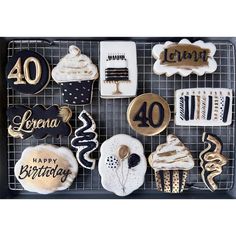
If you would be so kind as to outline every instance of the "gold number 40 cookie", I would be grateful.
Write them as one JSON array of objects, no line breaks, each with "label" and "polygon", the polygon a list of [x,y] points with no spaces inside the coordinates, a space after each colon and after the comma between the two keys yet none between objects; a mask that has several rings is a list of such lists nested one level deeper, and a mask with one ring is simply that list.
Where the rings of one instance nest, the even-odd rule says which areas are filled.
[{"label": "gold number 40 cookie", "polygon": [[47,85],[50,79],[50,69],[49,65],[47,61],[44,57],[37,53],[32,51],[27,50],[23,50],[14,55],[8,62],[6,68],[6,77],[9,84],[13,89],[22,93],[31,94],[36,94],[43,90]]},{"label": "gold number 40 cookie", "polygon": [[160,96],[156,94],[150,93],[145,93],[133,99],[128,108],[127,113],[127,119],[131,128],[140,134],[147,136],[152,136],[158,134],[164,130],[168,126],[171,116],[169,105],[165,99]]}]

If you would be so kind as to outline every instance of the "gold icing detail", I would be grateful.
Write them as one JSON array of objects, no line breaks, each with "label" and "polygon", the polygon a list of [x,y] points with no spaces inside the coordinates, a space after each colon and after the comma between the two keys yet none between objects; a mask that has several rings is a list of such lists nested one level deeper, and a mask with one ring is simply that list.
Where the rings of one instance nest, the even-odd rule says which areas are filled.
[{"label": "gold icing detail", "polygon": [[112,94],[114,95],[118,95],[122,94],[122,93],[119,88],[119,84],[122,83],[128,83],[132,81],[128,80],[122,80],[118,81],[114,80],[115,81],[112,80],[108,81],[104,80],[104,83],[115,83],[116,87],[115,92],[114,90]]},{"label": "gold icing detail", "polygon": [[23,81],[24,75],[22,74],[21,59],[22,58],[18,58],[17,62],[16,63],[13,67],[9,73],[7,78],[10,79],[15,78],[18,80],[14,81],[14,84],[27,84],[25,83],[27,82]]},{"label": "gold icing detail", "polygon": [[66,106],[63,106],[59,108],[59,115],[62,119],[64,123],[68,122],[71,118],[72,116],[72,112],[70,108]]},{"label": "gold icing detail", "polygon": [[210,50],[205,48],[202,48],[199,46],[191,44],[179,44],[173,43],[170,45],[161,52],[160,57],[160,64],[161,64],[169,66],[173,66],[181,68],[186,68],[186,69],[203,67],[208,65],[208,60],[210,52]]},{"label": "gold icing detail", "polygon": [[159,191],[163,191],[161,182],[161,178],[159,173],[157,170],[155,173],[156,184],[158,192]]},{"label": "gold icing detail", "polygon": [[[29,84],[34,85],[35,85],[40,81],[42,73],[42,70],[40,62],[37,58],[33,57],[30,57],[26,59],[24,63],[24,71],[25,79]],[[34,63],[35,67],[36,74],[34,79],[32,79],[30,78],[29,65],[30,63]]]},{"label": "gold icing detail", "polygon": [[129,147],[125,145],[121,145],[118,149],[118,154],[119,158],[123,160],[123,159],[127,158],[130,154],[130,150]]},{"label": "gold icing detail", "polygon": [[170,185],[170,174],[169,170],[165,170],[164,172],[163,170],[164,182],[164,192],[170,193],[171,192]]},{"label": "gold icing detail", "polygon": [[179,177],[179,171],[177,170],[173,170],[172,183],[172,193],[178,193],[180,192],[179,189],[180,191],[179,186],[179,180],[180,182]]},{"label": "gold icing detail", "polygon": [[[206,140],[210,141],[212,143],[208,143],[208,147],[201,152],[199,156],[201,160],[200,164],[202,168],[202,171],[201,175],[204,182],[211,191],[214,191],[218,189],[217,183],[215,182],[214,178],[222,173],[222,170],[223,166],[227,164],[228,160],[228,158],[224,156],[221,152],[222,152],[222,145],[220,141],[213,136],[209,134],[208,135],[204,132],[203,135],[203,142],[207,142],[204,140],[206,135],[207,135],[207,136]],[[213,144],[215,145],[215,149],[213,151],[209,151],[212,145]],[[205,176],[207,170],[207,174],[205,178]]]},{"label": "gold icing detail", "polygon": [[9,135],[15,138],[19,138],[23,139],[23,134],[21,132],[15,131],[13,129],[11,125],[8,127],[8,131]]},{"label": "gold icing detail", "polygon": [[200,118],[200,108],[201,104],[200,101],[201,97],[199,96],[197,96],[197,109],[196,114],[197,112],[197,118],[195,119],[199,120]]}]

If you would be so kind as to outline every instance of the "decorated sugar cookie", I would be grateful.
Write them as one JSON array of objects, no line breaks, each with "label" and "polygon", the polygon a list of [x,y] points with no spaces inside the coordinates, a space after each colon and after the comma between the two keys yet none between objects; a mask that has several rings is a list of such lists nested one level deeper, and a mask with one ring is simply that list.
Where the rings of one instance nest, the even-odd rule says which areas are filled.
[{"label": "decorated sugar cookie", "polygon": [[175,125],[188,126],[226,126],[232,124],[232,106],[233,100],[232,93],[232,89],[218,88],[193,88],[189,89],[181,89],[175,91]]},{"label": "decorated sugar cookie", "polygon": [[46,59],[42,56],[36,52],[27,50],[24,50],[17,53],[12,57],[9,60],[6,67],[6,77],[7,81],[12,88],[17,91],[22,93],[31,94],[36,94],[42,91],[46,87],[49,82],[50,78],[50,68],[48,63]]},{"label": "decorated sugar cookie", "polygon": [[83,105],[90,104],[92,99],[93,86],[94,82],[99,76],[97,67],[94,65],[89,57],[81,53],[80,49],[72,44],[69,48],[69,54],[65,55],[53,69],[52,74],[53,79],[61,86],[62,95],[65,103],[75,105]]},{"label": "decorated sugar cookie", "polygon": [[208,188],[212,192],[218,189],[218,186],[216,181],[216,177],[220,175],[222,172],[223,167],[227,164],[228,160],[228,158],[222,154],[223,145],[220,139],[220,138],[215,135],[204,132],[202,137],[202,141],[209,145],[200,153],[199,157],[201,161],[200,165],[202,169],[201,175],[203,180],[205,184]]},{"label": "decorated sugar cookie", "polygon": [[127,118],[128,122],[132,129],[141,134],[147,136],[152,136],[158,134],[164,130],[168,126],[171,116],[170,109],[168,104],[166,100],[160,96],[156,94],[150,93],[146,93],[140,95],[131,101],[127,110]]},{"label": "decorated sugar cookie", "polygon": [[102,98],[119,98],[132,97],[136,96],[137,88],[137,63],[136,46],[135,42],[127,41],[101,41],[100,44],[100,90]]},{"label": "decorated sugar cookie", "polygon": [[90,154],[98,147],[97,134],[95,131],[96,129],[96,125],[93,119],[89,113],[84,110],[83,110],[78,117],[81,122],[82,120],[83,126],[75,130],[75,137],[71,140],[71,144],[75,149],[76,147],[77,151],[76,156],[79,163],[85,168],[89,169],[93,169],[95,168],[96,160],[91,158]]},{"label": "decorated sugar cookie", "polygon": [[196,74],[200,76],[206,73],[213,73],[217,68],[217,64],[214,58],[214,55],[216,51],[216,46],[212,43],[205,43],[200,40],[193,43],[186,39],[183,39],[178,43],[168,41],[163,44],[158,44],[153,47],[152,51],[152,55],[156,60],[153,67],[154,73],[158,75],[164,74],[168,77],[173,75],[177,73],[183,76],[187,76],[192,73]]},{"label": "decorated sugar cookie", "polygon": [[160,191],[170,193],[179,193],[183,191],[185,186],[186,180],[188,175],[188,171],[194,167],[194,163],[193,158],[189,150],[176,136],[171,134],[167,136],[167,142],[163,144],[158,145],[155,152],[151,153],[148,159],[150,166],[154,169],[157,187],[157,190]]},{"label": "decorated sugar cookie", "polygon": [[124,134],[120,134],[114,136],[107,140],[102,144],[100,149],[101,155],[98,167],[101,178],[102,186],[107,190],[114,193],[119,196],[126,196],[130,194],[137,189],[144,183],[144,179],[147,167],[146,158],[144,155],[143,145],[136,139]]},{"label": "decorated sugar cookie", "polygon": [[72,152],[68,148],[64,147],[59,147],[47,144],[43,144],[33,147],[29,147],[24,150],[19,161],[16,163],[14,171],[16,177],[21,184],[25,190],[42,194],[48,194],[56,191],[68,189],[77,175],[78,169],[78,165],[76,160]]},{"label": "decorated sugar cookie", "polygon": [[69,136],[71,133],[71,125],[68,123],[72,115],[72,112],[69,107],[64,106],[60,107],[56,105],[51,106],[47,108],[41,105],[36,105],[31,108],[21,105],[17,105],[9,108],[8,111],[8,117],[10,124],[8,128],[8,132],[12,137],[17,138],[25,139],[33,135],[36,139],[40,139],[45,138],[48,134],[55,137],[64,136]]}]

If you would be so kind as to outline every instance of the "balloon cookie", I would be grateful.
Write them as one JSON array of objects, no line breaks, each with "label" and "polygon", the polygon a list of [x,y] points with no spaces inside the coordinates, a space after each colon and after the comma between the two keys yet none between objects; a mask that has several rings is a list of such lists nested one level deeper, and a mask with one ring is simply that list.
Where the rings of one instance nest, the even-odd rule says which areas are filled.
[{"label": "balloon cookie", "polygon": [[46,59],[42,56],[36,52],[27,50],[24,50],[17,53],[12,57],[9,60],[6,67],[6,75],[7,81],[12,88],[17,91],[22,93],[31,94],[36,94],[42,91],[46,87],[50,80],[50,67]]},{"label": "balloon cookie", "polygon": [[200,160],[201,160],[200,165],[202,169],[201,175],[203,180],[205,184],[208,188],[212,192],[218,189],[218,186],[215,178],[221,174],[222,172],[223,166],[227,165],[228,159],[228,158],[223,155],[222,152],[222,146],[223,146],[221,141],[220,138],[215,135],[204,132],[202,137],[202,141],[207,144],[208,144],[207,148],[202,151],[199,156]]},{"label": "balloon cookie", "polygon": [[68,189],[77,175],[78,169],[78,164],[72,152],[68,148],[64,147],[59,147],[51,145],[46,144],[42,144],[34,147],[29,147],[24,150],[19,161],[16,163],[14,171],[16,177],[26,191],[35,192],[41,194],[48,194],[56,191]]},{"label": "balloon cookie", "polygon": [[65,55],[53,69],[52,74],[53,79],[61,86],[62,94],[65,103],[75,105],[83,105],[90,104],[92,99],[93,86],[94,82],[99,76],[97,67],[94,65],[89,57],[81,53],[80,49],[72,44],[69,48],[69,54]]},{"label": "balloon cookie", "polygon": [[160,96],[156,94],[150,93],[147,93],[140,95],[131,101],[127,110],[127,119],[129,124],[133,130],[140,134],[147,136],[152,136],[160,133],[168,126],[171,116],[169,105],[165,99]]},{"label": "balloon cookie", "polygon": [[31,108],[21,105],[17,105],[9,108],[8,111],[8,119],[10,120],[10,124],[8,128],[8,132],[12,137],[17,138],[25,139],[33,135],[36,139],[40,139],[45,138],[48,134],[54,137],[65,136],[69,136],[71,133],[71,125],[68,123],[72,115],[72,112],[69,107],[64,106],[60,107],[56,105],[51,106],[46,108],[42,105],[36,105]]},{"label": "balloon cookie", "polygon": [[147,167],[146,158],[144,155],[143,145],[136,139],[124,134],[120,134],[112,137],[104,142],[101,146],[100,153],[101,151],[101,156],[99,160],[98,168],[101,178],[102,186],[107,190],[114,193],[119,196],[126,196],[130,194],[137,189],[144,183],[144,179]]},{"label": "balloon cookie", "polygon": [[163,144],[158,145],[155,152],[151,153],[148,159],[150,166],[154,169],[156,178],[157,190],[160,191],[170,193],[179,193],[183,191],[185,186],[186,180],[188,175],[188,171],[194,167],[194,163],[193,158],[189,150],[176,136],[171,134],[167,136],[167,142]]},{"label": "balloon cookie", "polygon": [[205,43],[200,40],[193,43],[186,39],[183,39],[178,43],[168,41],[163,44],[158,44],[153,47],[152,52],[152,56],[157,60],[154,64],[153,69],[154,73],[158,75],[164,74],[168,77],[173,75],[177,73],[183,76],[187,76],[192,73],[196,74],[200,76],[206,73],[213,73],[217,68],[217,64],[214,58],[214,55],[216,51],[215,45],[211,43]]},{"label": "balloon cookie", "polygon": [[75,130],[75,137],[71,140],[71,144],[75,149],[76,147],[77,151],[76,156],[79,163],[85,168],[89,169],[93,169],[95,168],[96,160],[91,158],[90,155],[94,150],[98,147],[97,134],[95,131],[96,129],[96,125],[93,119],[89,113],[84,110],[80,113],[80,114],[78,118],[82,121],[83,125],[83,126]]}]

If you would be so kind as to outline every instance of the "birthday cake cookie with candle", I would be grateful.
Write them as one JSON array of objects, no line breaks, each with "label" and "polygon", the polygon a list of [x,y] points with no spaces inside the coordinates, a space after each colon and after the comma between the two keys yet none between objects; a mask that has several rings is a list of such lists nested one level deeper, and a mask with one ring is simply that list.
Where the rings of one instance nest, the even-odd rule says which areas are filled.
[{"label": "birthday cake cookie with candle", "polygon": [[51,106],[47,108],[42,105],[36,105],[32,108],[21,105],[17,105],[9,108],[7,114],[8,112],[8,117],[10,124],[8,128],[8,132],[11,137],[25,139],[33,135],[37,139],[42,139],[49,135],[57,138],[60,136],[69,136],[71,133],[71,125],[68,123],[72,115],[72,112],[69,107],[65,106],[60,107],[56,105]]},{"label": "birthday cake cookie with candle", "polygon": [[206,43],[200,40],[193,43],[186,39],[182,39],[179,43],[168,41],[163,44],[157,44],[153,47],[152,51],[152,55],[156,60],[153,67],[154,74],[160,75],[164,74],[168,77],[173,75],[177,73],[184,77],[189,75],[192,73],[196,74],[200,76],[206,73],[213,73],[217,68],[217,64],[214,58],[214,55],[216,51],[216,46],[212,43]]},{"label": "birthday cake cookie with candle", "polygon": [[93,119],[89,113],[84,110],[83,110],[78,117],[80,121],[82,121],[83,125],[77,129],[75,131],[75,137],[71,140],[71,144],[75,149],[76,147],[77,151],[76,156],[79,163],[85,168],[89,169],[93,169],[95,168],[96,160],[92,158],[91,158],[90,154],[98,147],[97,134],[95,131],[96,129],[96,125]]},{"label": "birthday cake cookie with candle", "polygon": [[123,41],[101,41],[100,44],[100,92],[102,98],[114,98],[135,97],[137,90],[137,63],[136,46],[135,42]]},{"label": "birthday cake cookie with candle", "polygon": [[68,148],[64,147],[59,147],[47,144],[42,144],[40,145],[26,148],[22,153],[20,160],[16,164],[14,170],[15,175],[17,179],[21,184],[25,190],[42,194],[47,194],[52,193],[56,191],[63,190],[67,189],[73,182],[78,172],[78,164],[72,152]]},{"label": "birthday cake cookie with candle", "polygon": [[100,153],[101,151],[101,158],[100,156],[98,167],[101,178],[102,186],[107,190],[114,193],[119,196],[126,196],[130,194],[137,189],[144,183],[144,179],[147,167],[146,158],[144,155],[144,150],[142,144],[136,139],[124,134],[118,134],[105,141],[101,146]]},{"label": "birthday cake cookie with candle", "polygon": [[46,87],[50,80],[50,67],[46,59],[40,54],[33,51],[28,50],[24,50],[17,53],[10,58],[6,66],[6,76],[8,84],[15,90],[22,93],[31,94],[36,94],[42,91]]},{"label": "birthday cake cookie with candle", "polygon": [[61,86],[62,95],[65,103],[73,105],[86,105],[91,103],[92,99],[94,81],[99,77],[98,70],[96,66],[89,57],[81,53],[81,51],[76,45],[71,45],[69,48],[69,53],[63,57],[52,71],[52,76],[55,81]]},{"label": "birthday cake cookie with candle", "polygon": [[175,124],[185,126],[226,126],[232,124],[232,104],[233,100],[232,93],[232,89],[220,88],[192,88],[188,89],[181,89],[175,91]]}]

